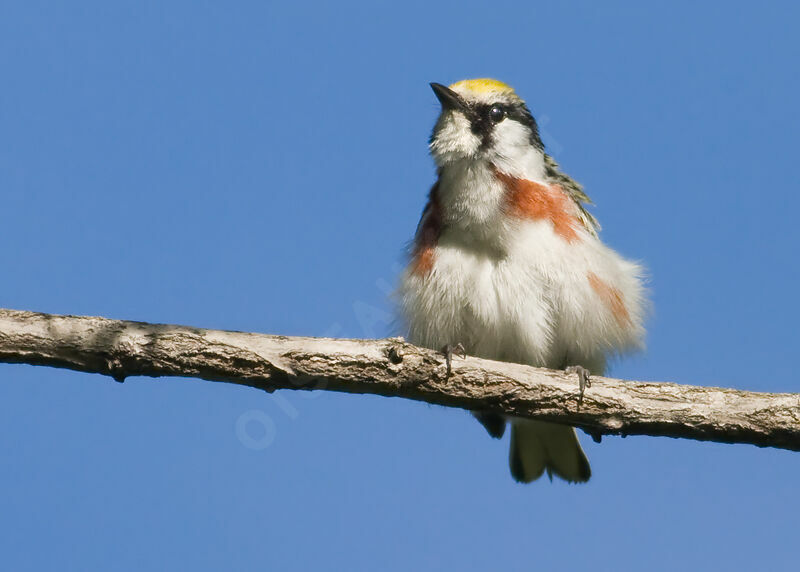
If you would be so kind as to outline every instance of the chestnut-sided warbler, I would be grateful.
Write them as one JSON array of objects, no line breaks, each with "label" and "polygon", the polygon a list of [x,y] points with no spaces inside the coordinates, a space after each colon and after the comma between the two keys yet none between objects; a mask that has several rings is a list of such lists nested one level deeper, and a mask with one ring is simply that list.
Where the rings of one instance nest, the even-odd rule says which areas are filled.
[{"label": "chestnut-sided warbler", "polygon": [[[402,275],[398,298],[411,343],[448,352],[457,344],[472,356],[579,372],[582,388],[588,373],[602,375],[608,357],[642,346],[645,301],[640,266],[619,256],[599,240],[597,222],[583,205],[589,202],[580,185],[561,172],[557,163],[545,153],[536,122],[524,101],[507,84],[491,79],[473,79],[449,85],[430,84],[443,107],[430,139],[430,150],[438,168],[438,179],[432,188],[416,232],[408,266]],[[538,421],[511,418],[510,470],[516,481],[531,482],[546,472],[572,482],[587,482],[592,472],[573,427]],[[493,437],[502,437],[507,420],[493,414],[474,412]]]}]

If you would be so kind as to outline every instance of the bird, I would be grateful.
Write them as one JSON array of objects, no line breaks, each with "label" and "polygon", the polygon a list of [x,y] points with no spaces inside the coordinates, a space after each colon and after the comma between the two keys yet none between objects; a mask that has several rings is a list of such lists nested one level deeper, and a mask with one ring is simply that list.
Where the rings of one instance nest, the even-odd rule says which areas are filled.
[{"label": "bird", "polygon": [[[526,102],[508,85],[493,78],[462,80],[451,85],[429,84],[442,107],[428,143],[438,172],[408,251],[407,263],[401,273],[397,290],[398,312],[408,342],[446,353],[448,369],[453,351],[488,359],[563,370],[578,375],[582,393],[593,375],[603,375],[610,359],[644,347],[644,323],[648,307],[644,268],[637,262],[625,258],[600,241],[598,220],[586,209],[591,202],[580,184],[562,172],[558,163],[546,152],[536,122]],[[508,424],[511,428],[509,463],[512,478],[526,484],[546,474],[574,483],[587,482],[592,472],[574,427],[531,419],[507,418],[491,412],[473,411],[492,437],[501,438]]]}]

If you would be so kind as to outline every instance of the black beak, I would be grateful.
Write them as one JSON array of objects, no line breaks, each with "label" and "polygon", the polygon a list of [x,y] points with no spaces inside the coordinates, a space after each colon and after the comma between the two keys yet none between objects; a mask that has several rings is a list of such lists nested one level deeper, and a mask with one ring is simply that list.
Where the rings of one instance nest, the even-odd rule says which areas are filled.
[{"label": "black beak", "polygon": [[455,110],[465,112],[465,113],[469,111],[468,107],[464,100],[456,92],[441,84],[433,82],[430,85],[442,106],[443,110]]}]

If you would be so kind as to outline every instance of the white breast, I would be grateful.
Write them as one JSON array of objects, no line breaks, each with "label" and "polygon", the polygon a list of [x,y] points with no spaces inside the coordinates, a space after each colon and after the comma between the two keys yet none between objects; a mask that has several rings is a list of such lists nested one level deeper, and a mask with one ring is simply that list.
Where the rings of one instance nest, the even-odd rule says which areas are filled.
[{"label": "white breast", "polygon": [[[499,208],[503,190],[492,181],[473,179],[465,184],[462,180],[456,209],[463,209],[456,219],[448,221],[435,249],[433,268],[425,275],[416,274],[409,268],[401,279],[399,298],[409,341],[438,350],[447,344],[462,343],[469,354],[494,359],[557,368],[578,364],[598,373],[602,372],[607,355],[641,346],[644,301],[639,266],[625,260],[587,232],[581,230],[577,241],[568,242],[554,232],[550,221],[510,221]],[[629,318],[623,321],[610,310],[609,301],[598,294],[597,283],[607,285],[606,298],[618,292]],[[445,217],[454,216],[451,203],[445,205]],[[594,287],[588,277],[591,273],[597,278]],[[446,198],[448,190],[439,188]]]}]

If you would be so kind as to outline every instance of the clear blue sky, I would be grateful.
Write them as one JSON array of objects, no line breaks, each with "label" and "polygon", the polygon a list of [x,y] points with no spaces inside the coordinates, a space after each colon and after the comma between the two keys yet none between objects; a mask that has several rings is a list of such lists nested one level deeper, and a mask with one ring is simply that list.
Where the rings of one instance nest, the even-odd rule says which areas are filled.
[{"label": "clear blue sky", "polygon": [[[675,2],[657,8],[636,3],[472,2],[308,5],[286,2],[45,2],[26,0],[0,4],[0,307],[285,334],[375,337],[391,333],[388,295],[435,173],[425,145],[439,106],[427,84],[490,75],[514,85],[541,121],[545,142],[567,172],[585,184],[610,245],[648,265],[655,308],[646,353],[619,362],[610,373],[620,377],[776,391],[798,391],[800,132],[800,46],[797,3]],[[196,380],[132,378],[121,385],[101,376],[26,366],[0,365],[0,559],[4,570],[432,570],[447,567],[482,570],[797,569],[800,453],[647,437],[607,438],[599,446],[581,434],[595,474],[587,486],[513,483],[507,471],[507,443],[497,443],[466,412],[379,397],[265,392]]]}]

